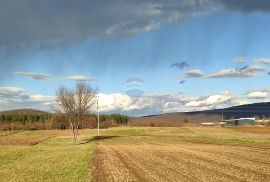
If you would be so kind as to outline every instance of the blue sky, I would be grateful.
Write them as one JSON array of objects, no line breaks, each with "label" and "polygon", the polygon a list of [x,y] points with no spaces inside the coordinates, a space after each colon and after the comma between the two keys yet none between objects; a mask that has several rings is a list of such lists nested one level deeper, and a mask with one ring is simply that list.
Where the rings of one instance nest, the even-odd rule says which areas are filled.
[{"label": "blue sky", "polygon": [[[140,115],[209,109],[224,107],[247,103],[268,101],[269,83],[270,47],[269,43],[270,37],[270,4],[266,1],[261,1],[255,5],[250,3],[227,1],[212,1],[206,0],[196,4],[189,1],[172,1],[167,2],[161,1],[139,1],[135,3],[131,1],[119,2],[118,6],[131,7],[130,12],[122,9],[116,10],[117,6],[110,3],[99,3],[94,1],[89,5],[89,10],[84,7],[86,1],[78,1],[73,10],[71,2],[67,3],[60,11],[49,10],[51,6],[55,5],[53,1],[42,6],[44,11],[38,12],[36,7],[27,2],[23,3],[22,7],[6,3],[6,9],[16,8],[18,14],[30,10],[28,15],[19,16],[12,12],[4,12],[0,19],[0,23],[6,27],[0,31],[0,100],[0,110],[28,107],[46,110],[50,110],[50,106],[54,101],[55,92],[59,86],[73,87],[77,80],[84,80],[98,88],[101,100],[103,112],[118,112],[133,115]],[[144,95],[138,98],[127,95],[124,82],[133,77],[138,77],[144,81]],[[99,9],[89,20],[89,25],[83,21],[73,21],[70,17],[88,20],[88,14],[94,11],[90,6]],[[49,21],[46,17],[55,14],[55,21]],[[175,64],[187,64],[182,68],[170,65]],[[14,23],[8,24],[7,19],[13,19]],[[57,0],[56,4],[61,4],[61,0]],[[38,18],[28,19],[38,15]],[[171,7],[180,7],[175,10]]]}]

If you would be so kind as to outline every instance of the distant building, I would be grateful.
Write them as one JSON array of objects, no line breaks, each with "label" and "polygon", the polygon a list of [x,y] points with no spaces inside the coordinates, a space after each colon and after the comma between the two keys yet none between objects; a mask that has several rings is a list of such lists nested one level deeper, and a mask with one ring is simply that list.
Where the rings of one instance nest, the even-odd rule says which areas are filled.
[{"label": "distant building", "polygon": [[258,125],[265,126],[270,126],[270,119],[262,119],[260,120],[256,120],[256,124]]},{"label": "distant building", "polygon": [[204,126],[214,126],[214,123],[210,122],[202,122],[201,125]]},{"label": "distant building", "polygon": [[237,119],[223,120],[222,123],[224,123],[226,125],[232,126],[236,126],[251,125],[255,125],[256,119],[254,118],[241,118]]}]

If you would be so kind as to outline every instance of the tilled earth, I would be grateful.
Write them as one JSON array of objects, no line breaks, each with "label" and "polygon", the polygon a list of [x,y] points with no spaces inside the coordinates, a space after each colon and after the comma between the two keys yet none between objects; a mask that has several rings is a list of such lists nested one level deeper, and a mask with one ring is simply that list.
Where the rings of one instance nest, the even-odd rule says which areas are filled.
[{"label": "tilled earth", "polygon": [[239,146],[221,145],[186,142],[180,142],[156,142],[135,144],[133,143],[128,144],[100,142],[97,146],[93,169],[93,180],[96,181],[151,181],[257,181],[270,181],[270,149],[265,149]]}]

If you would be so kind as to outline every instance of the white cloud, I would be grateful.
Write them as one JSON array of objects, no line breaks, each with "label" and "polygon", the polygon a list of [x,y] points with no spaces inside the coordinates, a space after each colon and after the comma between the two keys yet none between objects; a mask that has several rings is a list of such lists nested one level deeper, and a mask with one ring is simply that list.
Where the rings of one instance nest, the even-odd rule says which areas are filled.
[{"label": "white cloud", "polygon": [[0,87],[0,98],[1,96],[14,95],[18,95],[23,93],[26,91],[22,88],[16,87]]},{"label": "white cloud", "polygon": [[97,79],[93,77],[79,76],[81,75],[74,75],[76,76],[71,76],[63,78],[66,80],[79,81],[94,81]]},{"label": "white cloud", "polygon": [[200,70],[191,70],[184,73],[184,77],[194,77],[213,78],[225,78],[244,77],[249,77],[256,76],[258,72],[263,72],[268,70],[268,67],[256,65],[248,65],[250,66],[245,66],[241,68],[231,69],[227,69],[221,70],[216,73],[209,74],[205,74]]},{"label": "white cloud", "polygon": [[31,79],[40,80],[46,80],[51,78],[51,76],[47,74],[34,72],[14,72],[12,73],[20,76],[25,76],[33,78]]},{"label": "white cloud", "polygon": [[[106,113],[120,113],[130,115],[137,115],[135,116],[143,115],[156,114],[172,112],[183,112],[203,110],[213,109],[227,107],[235,105],[242,103],[250,103],[249,98],[262,98],[267,97],[266,91],[256,91],[247,93],[245,100],[238,98],[231,93],[226,91],[221,93],[205,96],[192,96],[186,95],[182,93],[173,93],[175,94],[168,93],[145,95],[138,97],[129,96],[121,93],[112,93],[108,94],[102,93],[98,94],[99,98],[99,107],[101,112]],[[39,109],[47,111],[51,111],[51,106],[55,101],[55,96],[49,96],[38,94],[32,94],[28,91],[24,89],[15,87],[0,87],[0,110],[4,110],[22,108],[30,108]],[[92,111],[95,112],[96,108],[94,107]]]},{"label": "white cloud", "polygon": [[0,110],[5,110],[23,108],[30,108],[39,109],[43,110],[50,111],[50,105],[55,101],[55,97],[53,96],[36,95],[32,94],[28,91],[22,88],[16,87],[0,87],[0,101],[1,105],[0,106]]},{"label": "white cloud", "polygon": [[133,115],[142,115],[157,114],[171,112],[182,112],[202,110],[212,109],[232,106],[238,103],[238,101],[234,95],[228,92],[223,92],[225,93],[216,94],[208,96],[196,97],[191,96],[187,96],[181,93],[171,94],[161,94],[145,95],[141,97],[135,98],[137,97],[132,97],[120,93],[114,94],[99,94],[100,99],[101,111],[104,112],[109,112],[111,113],[116,112],[128,114]]},{"label": "white cloud", "polygon": [[185,106],[188,107],[204,107],[215,108],[219,106],[220,105],[227,104],[229,103],[230,105],[233,101],[234,97],[231,93],[227,92],[223,92],[225,93],[217,94],[205,97],[201,97],[196,100],[192,100],[192,101],[186,103]]},{"label": "white cloud", "polygon": [[37,95],[31,95],[30,97],[31,101],[44,102],[48,103],[49,102],[54,102],[55,100],[55,96],[51,96]]},{"label": "white cloud", "polygon": [[267,70],[269,68],[262,66],[255,65],[251,65],[246,67],[238,69],[228,69],[222,70],[216,73],[207,75],[206,77],[211,78],[225,78],[242,77],[249,77],[256,76],[257,74],[257,72],[262,72]]},{"label": "white cloud", "polygon": [[99,99],[100,111],[107,111],[105,112],[116,110],[122,110],[128,107],[132,103],[132,99],[128,96],[120,93],[106,94],[101,93],[99,94],[98,95]]},{"label": "white cloud", "polygon": [[266,91],[252,91],[247,93],[246,95],[248,99],[264,99],[268,97],[268,91],[264,90]]},{"label": "white cloud", "polygon": [[187,71],[184,73],[184,77],[203,77],[204,75],[204,73],[200,70],[196,70],[198,69],[194,70],[191,70]]}]

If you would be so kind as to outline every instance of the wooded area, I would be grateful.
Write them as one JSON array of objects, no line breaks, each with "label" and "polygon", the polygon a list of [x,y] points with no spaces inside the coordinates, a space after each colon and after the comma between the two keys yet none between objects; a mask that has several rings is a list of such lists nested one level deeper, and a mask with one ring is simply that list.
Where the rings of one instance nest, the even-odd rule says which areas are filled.
[{"label": "wooded area", "polygon": [[[70,129],[70,125],[67,118],[66,114],[58,114],[42,112],[38,113],[7,113],[0,113],[0,130],[28,130],[51,129]],[[113,126],[124,125],[128,123],[128,116],[117,114],[113,114],[111,115],[100,115],[100,127],[105,128]],[[82,117],[79,128],[97,128],[97,120],[96,115],[86,115]]]}]

